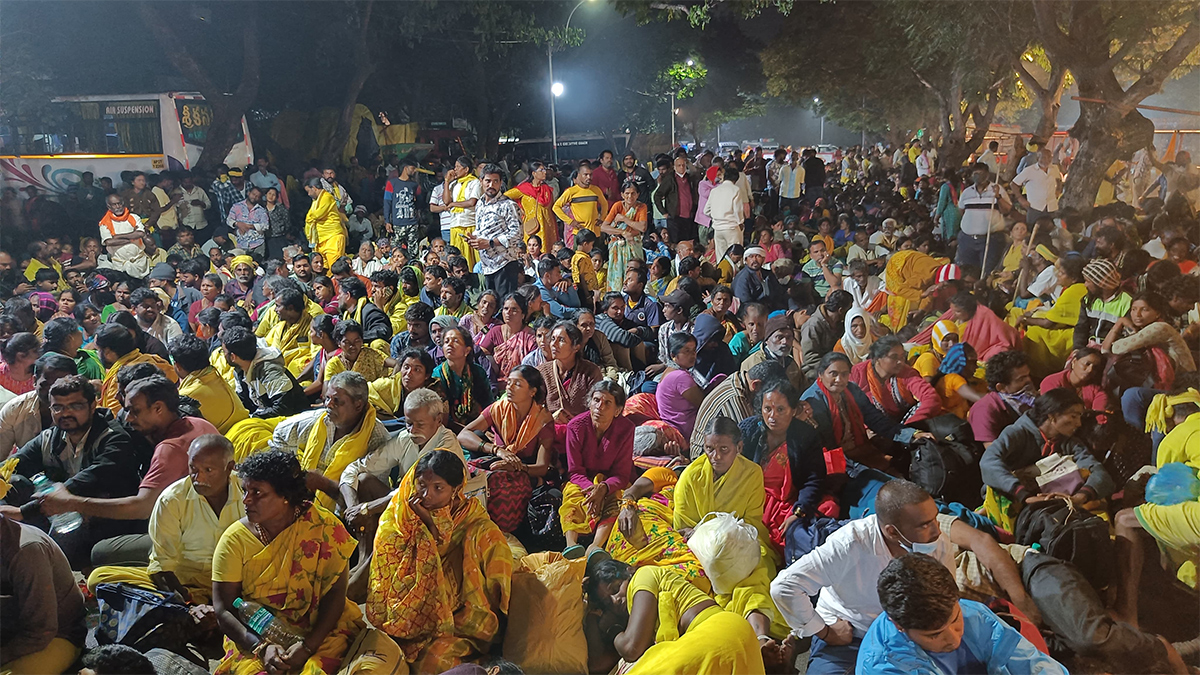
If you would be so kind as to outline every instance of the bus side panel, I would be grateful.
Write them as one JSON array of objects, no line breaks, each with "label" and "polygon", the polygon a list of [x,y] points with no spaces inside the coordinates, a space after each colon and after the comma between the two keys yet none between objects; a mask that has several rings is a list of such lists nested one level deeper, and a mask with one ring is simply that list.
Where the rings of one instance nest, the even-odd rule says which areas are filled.
[{"label": "bus side panel", "polygon": [[0,178],[5,186],[20,189],[32,185],[51,195],[65,195],[69,188],[79,183],[83,172],[93,172],[97,185],[102,177],[110,177],[118,190],[122,182],[119,174],[124,171],[139,171],[150,173],[164,170],[165,164],[162,156],[137,155],[124,157],[112,156],[89,158],[66,156],[41,158],[29,157],[0,157]]}]

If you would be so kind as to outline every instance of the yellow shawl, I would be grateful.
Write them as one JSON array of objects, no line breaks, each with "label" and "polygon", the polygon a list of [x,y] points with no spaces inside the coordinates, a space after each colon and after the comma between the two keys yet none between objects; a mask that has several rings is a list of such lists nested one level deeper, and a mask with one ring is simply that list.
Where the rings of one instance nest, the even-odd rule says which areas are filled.
[{"label": "yellow shawl", "polygon": [[[311,505],[297,520],[245,563],[242,572],[242,597],[258,602],[288,623],[307,633],[317,618],[320,602],[346,569],[357,543],[336,516],[316,505]],[[304,665],[301,675],[317,675],[336,671],[352,640],[364,626],[359,608],[347,599],[338,623]],[[251,675],[263,672],[263,666],[253,655],[243,653],[225,637],[226,656],[214,671],[219,674]],[[246,527],[239,522],[230,527]]]},{"label": "yellow shawl", "polygon": [[276,320],[265,336],[266,343],[280,351],[283,356],[286,366],[292,374],[298,376],[311,362],[320,347],[309,340],[309,330],[313,319],[322,312],[313,313],[313,309],[306,304],[305,310],[296,322],[290,323],[279,321],[276,311],[270,312],[268,316],[275,316]]},{"label": "yellow shawl", "polygon": [[154,365],[172,382],[178,383],[178,374],[170,363],[156,355],[143,353],[139,349],[134,349],[108,367],[102,384],[100,406],[107,408],[115,414],[123,408],[123,402],[118,399],[118,373],[123,367],[142,363],[150,363]]},{"label": "yellow shawl", "polygon": [[[307,438],[299,453],[300,465],[307,471],[319,471],[336,483],[344,470],[350,463],[365,456],[368,450],[368,444],[376,424],[376,413],[374,407],[367,405],[362,422],[356,430],[333,443],[332,455],[323,470],[319,464],[325,449],[328,435],[326,425],[328,411],[322,412],[313,423]],[[318,493],[317,502],[327,508],[334,508],[335,501],[329,494]]]},{"label": "yellow shawl", "polygon": [[441,673],[468,659],[487,653],[499,632],[499,615],[508,612],[513,564],[511,551],[505,538],[476,499],[456,496],[457,502],[432,514],[443,539],[440,544],[408,504],[415,487],[415,465],[405,476],[380,520],[375,542],[366,612],[372,624],[394,638],[417,673]]}]

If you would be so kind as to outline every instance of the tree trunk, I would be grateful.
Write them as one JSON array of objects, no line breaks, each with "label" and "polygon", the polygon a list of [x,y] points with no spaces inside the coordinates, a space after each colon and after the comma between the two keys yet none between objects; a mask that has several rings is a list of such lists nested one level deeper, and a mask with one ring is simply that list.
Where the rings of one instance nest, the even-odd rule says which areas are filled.
[{"label": "tree trunk", "polygon": [[373,0],[368,0],[360,26],[360,33],[357,40],[353,40],[355,69],[354,75],[348,83],[337,125],[334,133],[327,141],[321,155],[322,165],[326,167],[335,166],[342,161],[345,148],[352,133],[357,133],[357,129],[351,129],[358,97],[363,87],[375,68],[371,60],[367,35],[373,7]]},{"label": "tree trunk", "polygon": [[[1060,206],[1086,213],[1091,210],[1105,172],[1115,160],[1129,158],[1135,151],[1151,144],[1153,140],[1154,124],[1134,110],[1123,116],[1120,110],[1106,103],[1092,103],[1081,101],[1079,117],[1069,134],[1080,141],[1080,147],[1071,164]],[[1081,73],[1077,76],[1081,98],[1104,99],[1104,90],[1121,91],[1111,71],[1094,74]],[[1096,78],[1111,79],[1110,87],[1097,86]]]},{"label": "tree trunk", "polygon": [[143,18],[168,59],[200,92],[212,108],[213,116],[203,149],[194,169],[208,172],[224,162],[234,144],[242,140],[242,118],[257,95],[261,77],[260,58],[255,10],[252,5],[244,8],[242,25],[243,61],[242,75],[236,91],[229,95],[217,85],[205,68],[190,54],[168,20],[150,2],[143,2],[140,7]]}]

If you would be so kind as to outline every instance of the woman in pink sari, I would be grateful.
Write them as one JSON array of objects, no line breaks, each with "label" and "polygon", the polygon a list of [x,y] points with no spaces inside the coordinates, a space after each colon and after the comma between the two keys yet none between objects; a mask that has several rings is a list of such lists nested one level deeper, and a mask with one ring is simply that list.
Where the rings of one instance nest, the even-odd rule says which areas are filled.
[{"label": "woman in pink sari", "polygon": [[492,327],[478,343],[480,349],[491,356],[496,366],[492,372],[497,374],[497,384],[517,366],[521,364],[523,358],[537,347],[535,334],[525,325],[525,319],[528,312],[528,304],[523,295],[513,293],[504,298],[501,310],[501,323]]},{"label": "woman in pink sari", "polygon": [[[941,320],[956,321],[961,329],[959,337],[961,342],[972,345],[977,351],[978,359],[982,362],[1001,352],[1021,349],[1021,339],[1019,333],[992,312],[988,307],[979,305],[974,296],[966,292],[960,292],[951,299],[951,308],[940,317]],[[930,344],[933,331],[933,324],[913,338],[912,342],[919,344]]]}]

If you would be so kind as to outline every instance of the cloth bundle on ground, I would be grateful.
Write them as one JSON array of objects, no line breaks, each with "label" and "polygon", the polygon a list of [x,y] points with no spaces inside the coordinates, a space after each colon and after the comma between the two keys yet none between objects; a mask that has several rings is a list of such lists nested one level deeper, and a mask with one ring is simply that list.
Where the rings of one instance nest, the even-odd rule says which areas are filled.
[{"label": "cloth bundle on ground", "polygon": [[687,543],[688,547],[700,562],[716,594],[728,594],[758,566],[761,553],[755,528],[730,513],[708,513],[695,528]]},{"label": "cloth bundle on ground", "polygon": [[518,562],[512,578],[512,593],[503,645],[504,658],[515,663],[528,673],[583,674],[588,670],[587,644],[583,631],[583,622],[586,609],[582,591],[583,578],[586,570],[586,560],[567,560],[554,551],[527,555]]}]

